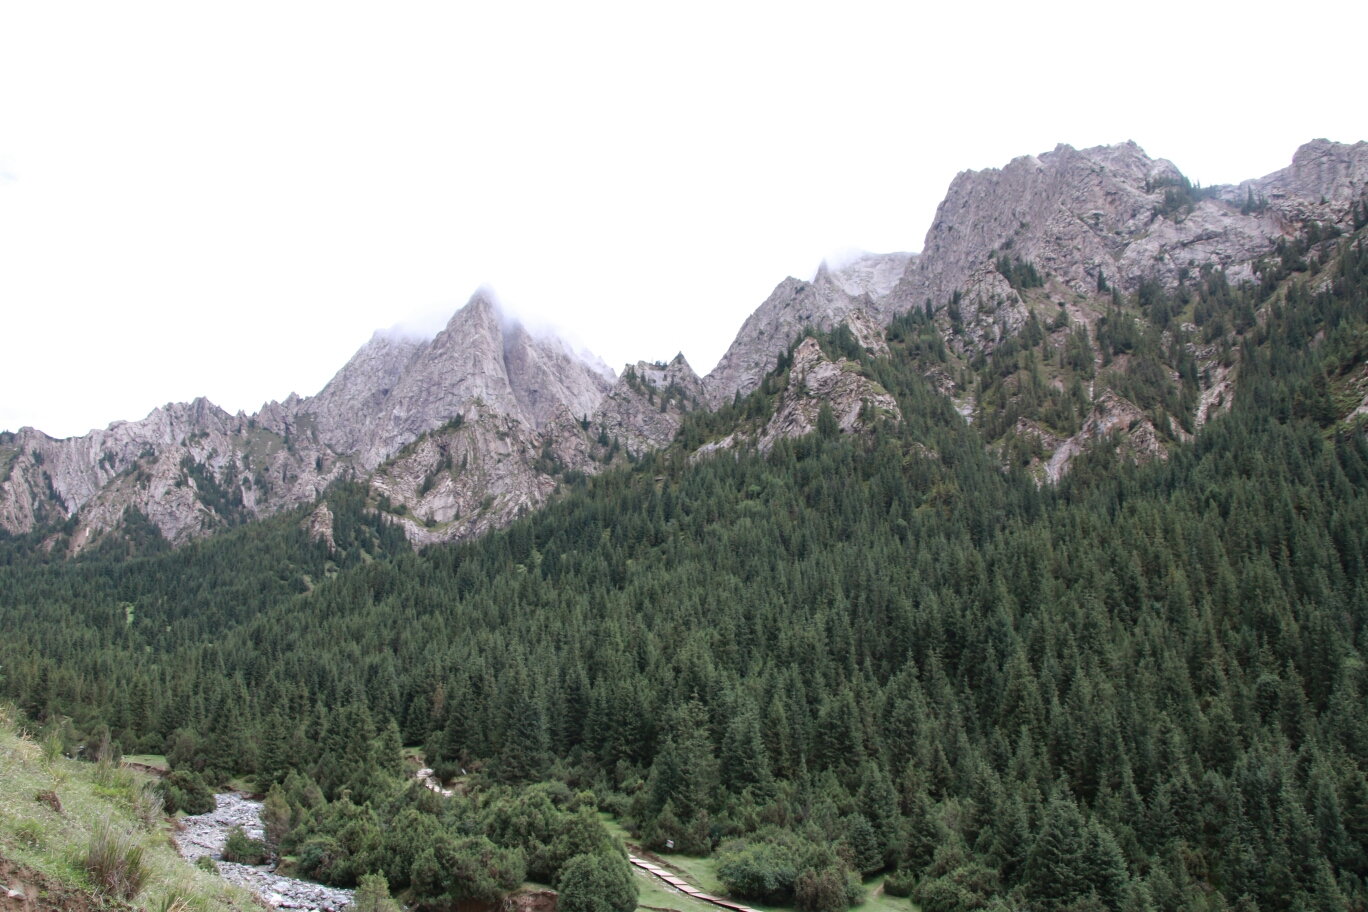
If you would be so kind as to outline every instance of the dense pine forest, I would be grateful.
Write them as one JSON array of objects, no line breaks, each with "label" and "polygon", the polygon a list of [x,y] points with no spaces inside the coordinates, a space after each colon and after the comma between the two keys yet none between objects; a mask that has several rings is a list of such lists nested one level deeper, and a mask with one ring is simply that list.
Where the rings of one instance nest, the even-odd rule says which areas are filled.
[{"label": "dense pine forest", "polygon": [[[622,911],[636,905],[630,875],[596,812],[609,811],[646,846],[716,856],[718,875],[738,898],[833,912],[861,899],[863,875],[888,872],[882,888],[933,912],[987,908],[1053,910],[1364,910],[1368,893],[1368,445],[1363,426],[1345,423],[1350,385],[1368,360],[1368,249],[1363,240],[1313,232],[1264,263],[1260,282],[1233,287],[1218,270],[1194,270],[1175,293],[1145,286],[1088,327],[1037,314],[989,358],[957,359],[936,331],[937,306],[915,308],[888,328],[889,357],[870,357],[845,330],[812,335],[896,397],[904,420],[843,436],[827,414],[814,433],[773,448],[690,459],[694,446],[769,415],[789,379],[786,359],[748,399],[689,416],[675,445],[592,478],[568,478],[553,505],[477,542],[414,553],[354,484],[329,490],[337,552],[307,538],[299,511],[170,551],[143,522],[73,561],[48,557],[38,536],[0,541],[0,692],[74,751],[98,743],[169,756],[182,802],[236,775],[267,789],[268,837],[309,876],[343,885],[376,870],[419,903],[495,897],[528,878],[574,890],[586,882]],[[1076,458],[1059,485],[1042,485],[1021,417],[1064,437],[1077,431],[1104,385],[1145,410],[1169,457],[1140,463],[1104,444]],[[1195,427],[1200,345],[1238,369],[1232,407]],[[445,799],[404,779],[401,746],[418,746],[456,793]],[[978,403],[973,424],[925,376],[941,370]]]}]

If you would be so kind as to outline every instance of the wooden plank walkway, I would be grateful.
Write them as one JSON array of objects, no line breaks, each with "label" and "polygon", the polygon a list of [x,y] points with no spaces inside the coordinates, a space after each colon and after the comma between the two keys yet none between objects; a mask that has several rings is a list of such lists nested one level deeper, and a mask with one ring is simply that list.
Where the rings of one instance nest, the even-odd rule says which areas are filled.
[{"label": "wooden plank walkway", "polygon": [[705,893],[673,873],[659,866],[645,860],[629,852],[629,859],[631,863],[663,881],[674,888],[694,899],[737,912],[756,912],[756,910],[732,901]]}]

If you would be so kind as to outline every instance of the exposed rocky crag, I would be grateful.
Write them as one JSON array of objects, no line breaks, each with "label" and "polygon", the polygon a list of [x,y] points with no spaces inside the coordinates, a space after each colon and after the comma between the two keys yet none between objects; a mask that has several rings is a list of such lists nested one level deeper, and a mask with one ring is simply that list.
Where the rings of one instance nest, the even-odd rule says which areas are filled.
[{"label": "exposed rocky crag", "polygon": [[[316,396],[268,403],[255,416],[231,415],[204,399],[165,405],[138,422],[119,422],[81,437],[57,440],[29,427],[0,438],[0,527],[13,534],[76,516],[76,525],[60,543],[74,552],[129,520],[129,510],[145,516],[172,544],[316,499],[334,480],[366,477],[424,435],[459,417],[468,418],[478,446],[469,453],[481,468],[471,475],[486,487],[433,510],[452,513],[491,496],[508,507],[489,521],[502,521],[527,506],[540,504],[551,481],[536,478],[527,454],[539,452],[541,431],[558,422],[569,425],[571,414],[592,415],[614,381],[555,338],[538,338],[500,312],[487,294],[478,293],[431,342],[377,333]],[[472,519],[466,524],[478,533],[490,524]],[[503,465],[516,450],[519,466]],[[322,524],[310,531],[322,538]]]},{"label": "exposed rocky crag", "polygon": [[[1224,270],[1231,284],[1253,277],[1258,261],[1310,219],[1349,228],[1354,204],[1362,203],[1368,183],[1368,142],[1349,145],[1316,140],[1299,148],[1290,167],[1256,180],[1201,190],[1191,187],[1171,161],[1150,158],[1135,142],[1077,150],[1065,144],[1038,156],[1020,156],[1003,168],[961,172],[953,181],[918,254],[871,255],[835,272],[823,265],[812,282],[786,278],[749,318],[715,369],[703,380],[713,407],[753,388],[805,324],[829,330],[855,309],[865,310],[880,327],[914,306],[923,307],[930,301],[948,346],[963,354],[987,353],[1028,319],[1027,299],[994,268],[1001,254],[1033,265],[1047,279],[1038,296],[1072,304],[1109,301],[1111,287],[1128,294],[1150,279],[1169,289],[1205,264]],[[900,262],[903,272],[891,287],[888,278]],[[878,280],[857,281],[854,276],[878,276]]]},{"label": "exposed rocky crag", "polygon": [[1042,443],[1052,443],[1045,466],[1046,479],[1056,484],[1068,469],[1069,462],[1087,448],[1109,441],[1113,443],[1121,456],[1140,462],[1167,458],[1167,452],[1160,442],[1154,424],[1138,406],[1107,389],[1098,396],[1088,417],[1077,434],[1063,441],[1047,441],[1042,434]]},{"label": "exposed rocky crag", "polygon": [[461,414],[473,418],[475,408],[512,417],[528,428],[543,428],[563,406],[578,416],[593,413],[615,379],[575,356],[559,338],[536,338],[519,323],[506,319],[488,293],[478,292],[431,342],[418,345],[377,337],[367,344],[316,397],[298,402],[291,410],[294,415],[317,422],[320,439],[338,453],[354,454],[357,466],[368,472],[422,434]]},{"label": "exposed rocky crag", "polygon": [[43,522],[78,515],[80,521],[69,542],[77,551],[99,532],[119,526],[130,508],[146,516],[174,545],[253,516],[266,515],[284,506],[310,501],[348,468],[309,433],[298,434],[299,424],[264,411],[267,422],[281,428],[283,434],[243,415],[232,416],[202,397],[190,403],[173,403],[156,409],[139,422],[119,422],[81,437],[57,440],[29,427],[0,439],[0,469],[9,464],[0,489],[0,527],[11,533],[24,532]]},{"label": "exposed rocky crag", "polygon": [[[1351,146],[1318,140],[1300,147],[1288,169],[1238,185],[1207,188],[1206,195],[1185,190],[1183,174],[1168,160],[1150,158],[1135,142],[1077,150],[1064,144],[1043,155],[1018,157],[1002,169],[963,172],[954,179],[927,235],[922,254],[911,263],[883,306],[895,311],[930,300],[939,308],[996,254],[1004,253],[1029,261],[1078,295],[1097,293],[1099,275],[1125,292],[1134,291],[1142,280],[1154,279],[1171,289],[1178,285],[1181,270],[1208,263],[1225,270],[1231,283],[1253,276],[1253,264],[1308,218],[1348,227],[1353,206],[1368,185],[1368,142]],[[1246,210],[1251,195],[1257,205]]]},{"label": "exposed rocky crag", "polygon": [[861,373],[859,365],[842,358],[833,363],[826,357],[815,340],[809,337],[796,347],[788,386],[779,396],[774,413],[759,440],[759,449],[767,453],[779,439],[802,437],[817,428],[819,413],[823,407],[830,407],[840,432],[857,433],[870,427],[880,419],[901,420],[901,412],[894,397],[878,384]]},{"label": "exposed rocky crag", "polygon": [[593,426],[603,429],[610,438],[616,438],[631,451],[638,453],[663,447],[673,440],[687,411],[698,408],[705,395],[701,380],[680,353],[668,364],[640,362],[627,366],[613,388],[602,401],[593,421]]},{"label": "exposed rocky crag", "polygon": [[767,299],[745,321],[728,351],[703,381],[707,403],[715,409],[739,393],[743,397],[751,392],[806,326],[829,331],[860,311],[866,315],[854,321],[861,327],[878,327],[877,331],[864,333],[861,341],[882,335],[881,329],[892,317],[890,310],[886,319],[880,303],[894,288],[897,268],[907,269],[917,258],[905,253],[878,255],[870,254],[836,271],[822,263],[811,282],[789,277],[779,284]]},{"label": "exposed rocky crag", "polygon": [[[930,308],[935,328],[960,365],[988,354],[1035,316],[1050,324],[1060,311],[1092,338],[1113,294],[1133,294],[1147,280],[1172,290],[1203,268],[1221,270],[1232,284],[1255,277],[1278,243],[1317,222],[1347,230],[1368,202],[1368,143],[1346,145],[1317,140],[1298,149],[1289,168],[1236,185],[1196,189],[1170,161],[1152,159],[1133,143],[1079,150],[1066,146],[954,179],[918,254],[866,254],[836,267],[823,263],[811,281],[786,278],[746,321],[718,365],[701,381],[681,356],[666,365],[638,362],[617,378],[599,362],[506,317],[487,292],[478,292],[431,341],[377,332],[316,396],[267,403],[256,415],[231,415],[204,399],[162,406],[140,421],[116,423],[81,437],[57,440],[31,428],[0,435],[0,528],[12,534],[52,527],[47,546],[77,552],[111,529],[150,521],[173,544],[314,500],[340,479],[369,480],[374,504],[388,511],[415,542],[447,541],[480,534],[544,503],[567,473],[584,473],[671,442],[688,410],[721,405],[753,390],[806,326],[829,331],[842,324],[875,356],[886,351],[883,328],[911,307]],[[786,393],[773,422],[755,439],[770,441],[813,427],[820,401],[829,401],[847,432],[859,424],[857,402],[879,399],[850,368],[814,360],[804,382]],[[1163,446],[1149,416],[1132,426],[1131,404],[1102,387],[1088,395],[1094,409],[1080,434],[1062,441],[1043,427],[1019,424],[1017,434],[1039,435],[1045,475],[1055,481],[1084,442],[1109,436],[1124,416],[1128,451],[1138,458],[1162,456]],[[1192,427],[1228,406],[1239,361],[1217,340],[1192,351],[1203,379]],[[932,379],[971,421],[976,407],[971,390],[957,390],[952,370],[933,366]],[[1002,260],[1030,265],[1037,280],[1026,284],[1003,273]],[[309,533],[326,542],[331,520],[318,511],[309,519]]]}]

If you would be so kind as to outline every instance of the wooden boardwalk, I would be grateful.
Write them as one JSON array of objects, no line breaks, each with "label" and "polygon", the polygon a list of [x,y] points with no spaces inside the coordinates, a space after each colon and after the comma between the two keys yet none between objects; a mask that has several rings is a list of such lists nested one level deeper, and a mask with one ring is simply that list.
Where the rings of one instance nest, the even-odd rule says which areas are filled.
[{"label": "wooden boardwalk", "polygon": [[700,890],[673,873],[629,852],[629,859],[631,863],[663,881],[674,888],[694,899],[737,912],[757,912],[751,908],[724,898],[711,895]]}]

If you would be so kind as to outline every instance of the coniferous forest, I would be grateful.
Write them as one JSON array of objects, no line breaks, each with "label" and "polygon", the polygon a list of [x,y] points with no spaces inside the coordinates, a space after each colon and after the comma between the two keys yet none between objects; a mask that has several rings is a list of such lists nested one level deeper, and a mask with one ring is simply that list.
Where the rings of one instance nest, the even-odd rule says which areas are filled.
[{"label": "coniferous forest", "polygon": [[[1035,317],[992,355],[953,368],[980,408],[972,424],[924,376],[950,360],[929,301],[888,328],[889,356],[873,358],[843,329],[813,336],[896,397],[904,419],[851,437],[826,416],[812,435],[694,460],[695,446],[767,416],[789,379],[786,358],[754,393],[715,412],[692,412],[674,445],[591,478],[568,478],[552,505],[475,542],[414,552],[354,483],[329,490],[337,552],[307,537],[298,511],[171,550],[151,531],[112,538],[75,560],[46,555],[37,535],[0,541],[0,693],[73,750],[105,740],[128,752],[165,753],[176,772],[166,794],[192,808],[206,788],[243,776],[266,792],[267,840],[313,878],[344,885],[377,871],[419,903],[495,898],[527,879],[592,893],[629,912],[636,888],[598,812],[609,812],[646,847],[712,855],[732,895],[754,902],[833,912],[862,899],[862,876],[885,871],[883,889],[933,912],[964,910],[1364,910],[1368,893],[1368,439],[1344,418],[1344,382],[1368,360],[1368,250],[1362,238],[1314,238],[1266,262],[1259,282],[1232,287],[1218,270],[1191,275],[1179,290],[1119,294],[1093,331]],[[1138,462],[1106,445],[1086,451],[1057,485],[1040,484],[1018,418],[1071,435],[1088,412],[1088,384],[1106,384],[1144,409],[1165,438],[1169,458]],[[1189,343],[1215,344],[1238,370],[1232,406],[1200,428],[1189,425],[1200,387]],[[416,745],[455,792],[445,799],[406,778],[401,749]],[[1063,382],[1042,382],[1047,363]]]}]

